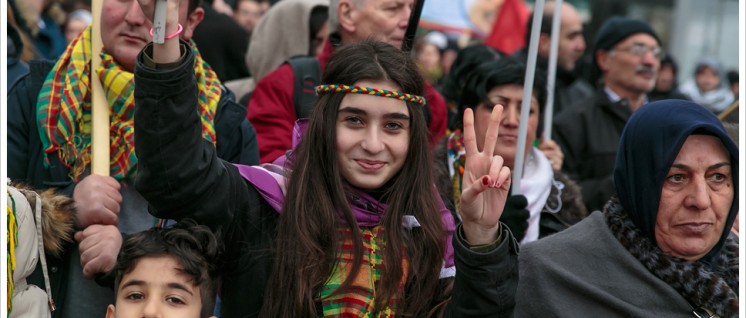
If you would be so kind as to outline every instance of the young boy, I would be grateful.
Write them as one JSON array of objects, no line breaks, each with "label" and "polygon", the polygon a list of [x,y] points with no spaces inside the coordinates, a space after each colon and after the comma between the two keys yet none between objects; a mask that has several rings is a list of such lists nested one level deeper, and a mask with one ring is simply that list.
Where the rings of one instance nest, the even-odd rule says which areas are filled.
[{"label": "young boy", "polygon": [[108,305],[106,318],[121,318],[157,316],[162,317],[184,317],[203,318],[212,317],[216,292],[216,266],[214,262],[219,250],[216,238],[207,227],[188,222],[182,222],[171,228],[154,228],[135,234],[125,241],[119,254],[116,272],[116,298],[115,305]]}]

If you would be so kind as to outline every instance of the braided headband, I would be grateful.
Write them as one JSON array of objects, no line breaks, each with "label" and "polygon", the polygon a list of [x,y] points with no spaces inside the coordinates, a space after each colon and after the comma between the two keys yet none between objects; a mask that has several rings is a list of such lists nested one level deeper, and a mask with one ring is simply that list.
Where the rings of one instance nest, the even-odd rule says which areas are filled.
[{"label": "braided headband", "polygon": [[319,95],[330,93],[353,93],[378,96],[387,97],[405,101],[412,102],[424,105],[426,102],[425,98],[421,96],[404,93],[382,89],[368,88],[370,87],[351,86],[340,84],[329,84],[327,85],[320,85],[316,87],[316,93]]}]

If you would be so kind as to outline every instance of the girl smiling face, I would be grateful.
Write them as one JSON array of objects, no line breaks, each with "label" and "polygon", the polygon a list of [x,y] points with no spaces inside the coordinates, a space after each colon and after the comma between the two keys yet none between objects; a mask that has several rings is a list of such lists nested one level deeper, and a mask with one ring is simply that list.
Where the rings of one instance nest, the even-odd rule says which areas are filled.
[{"label": "girl smiling face", "polygon": [[[339,163],[342,177],[353,186],[365,190],[373,190],[379,188],[399,172],[407,156],[410,136],[410,114],[405,102],[400,100],[370,95],[356,94],[346,94],[338,109],[336,128],[336,136],[337,159]],[[397,85],[387,81],[373,81],[363,80],[355,83],[356,86],[371,87],[395,91],[402,91]]]}]

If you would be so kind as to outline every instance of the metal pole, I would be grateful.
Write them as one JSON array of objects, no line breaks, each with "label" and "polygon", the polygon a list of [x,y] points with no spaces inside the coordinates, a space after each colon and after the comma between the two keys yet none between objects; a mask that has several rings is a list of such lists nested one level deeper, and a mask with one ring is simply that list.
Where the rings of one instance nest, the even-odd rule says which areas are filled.
[{"label": "metal pole", "polygon": [[527,135],[527,127],[535,72],[538,48],[538,43],[544,4],[545,0],[536,0],[534,10],[531,36],[529,45],[527,65],[524,84],[523,98],[521,106],[521,112],[516,154],[513,168],[512,187],[512,195],[521,194],[520,190],[521,180],[523,173],[523,166],[525,154],[525,147]]},{"label": "metal pole", "polygon": [[558,45],[560,33],[561,8],[564,0],[556,0],[555,10],[553,15],[549,59],[548,69],[547,94],[547,99],[545,107],[543,136],[545,140],[551,140],[551,133],[553,117],[553,108],[556,78],[556,73],[558,53]]},{"label": "metal pole", "polygon": [[100,26],[103,0],[92,0],[92,11],[93,21],[91,26],[92,30],[92,57],[90,70],[92,93],[91,91],[92,107],[91,158],[91,173],[105,176],[109,176],[110,172],[110,145],[109,141],[110,123],[110,109],[100,80],[96,71],[101,62],[100,53],[102,49]]}]

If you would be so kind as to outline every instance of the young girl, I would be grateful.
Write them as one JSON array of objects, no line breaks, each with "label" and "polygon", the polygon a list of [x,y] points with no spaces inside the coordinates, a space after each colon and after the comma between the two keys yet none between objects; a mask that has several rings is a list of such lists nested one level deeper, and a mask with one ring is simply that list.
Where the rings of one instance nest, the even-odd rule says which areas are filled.
[{"label": "young girl", "polygon": [[[140,160],[136,186],[151,204],[151,213],[162,218],[193,218],[219,232],[226,252],[221,260],[223,317],[398,316],[510,316],[514,302],[517,247],[511,233],[498,223],[510,185],[510,172],[500,156],[493,156],[494,146],[477,152],[473,113],[467,110],[464,121],[467,161],[461,204],[462,223],[456,226],[452,214],[444,206],[433,185],[422,94],[423,82],[414,63],[398,49],[380,42],[366,41],[339,48],[331,58],[318,91],[319,96],[303,138],[288,157],[285,166],[248,167],[232,165],[215,157],[215,148],[202,139],[189,50],[174,39],[160,45],[149,45],[143,50],[136,68],[136,151]],[[502,107],[496,107],[485,138],[495,144]],[[147,17],[152,15],[152,2],[139,0]],[[178,28],[169,25],[167,35]]]}]

